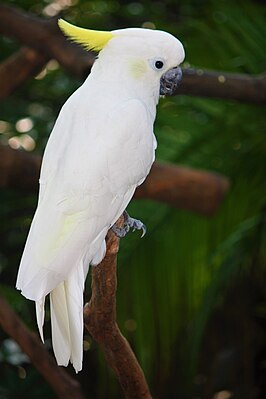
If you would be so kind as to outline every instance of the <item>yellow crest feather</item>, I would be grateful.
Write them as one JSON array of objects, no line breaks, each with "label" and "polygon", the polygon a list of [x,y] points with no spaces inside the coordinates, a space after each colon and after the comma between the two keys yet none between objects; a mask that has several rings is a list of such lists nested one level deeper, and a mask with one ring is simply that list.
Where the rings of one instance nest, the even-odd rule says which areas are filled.
[{"label": "yellow crest feather", "polygon": [[62,19],[58,19],[58,24],[63,33],[74,41],[82,45],[88,50],[93,50],[98,51],[102,50],[105,46],[114,36],[111,32],[105,31],[99,31],[82,28],[77,27],[69,23]]}]

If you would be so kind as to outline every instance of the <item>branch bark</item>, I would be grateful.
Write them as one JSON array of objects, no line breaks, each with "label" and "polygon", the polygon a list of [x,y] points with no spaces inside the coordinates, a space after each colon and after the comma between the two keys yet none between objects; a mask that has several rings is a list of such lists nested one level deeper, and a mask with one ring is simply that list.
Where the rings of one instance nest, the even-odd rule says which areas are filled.
[{"label": "branch bark", "polygon": [[180,86],[174,95],[178,95],[182,94],[196,96],[207,97],[236,100],[246,102],[262,104],[266,102],[266,75],[264,74],[256,76],[241,74],[229,73],[203,70],[199,69],[188,68],[183,70],[183,75],[184,77]]},{"label": "branch bark", "polygon": [[[46,57],[56,59],[67,70],[71,73],[83,79],[89,74],[94,58],[93,54],[84,50],[78,45],[67,40],[58,28],[56,19],[44,19],[29,14],[11,6],[0,5],[0,33],[16,39],[22,43],[34,49],[38,52]],[[181,94],[196,96],[211,97],[226,99],[232,99],[245,102],[264,104],[266,101],[266,75],[254,76],[213,71],[203,71],[200,69],[184,69],[182,83],[176,92],[176,95]],[[0,82],[0,92],[2,90]],[[5,84],[7,84],[7,78]]]},{"label": "branch bark", "polygon": [[36,155],[29,154],[24,151],[18,151],[14,150],[9,147],[0,144],[0,188],[6,188],[17,189],[26,191],[31,192],[37,192],[38,188],[38,182],[40,170],[41,162],[41,157]]},{"label": "branch bark", "polygon": [[5,332],[17,342],[25,354],[27,354],[33,364],[36,368],[43,376],[59,398],[64,399],[84,399],[79,383],[75,380],[63,369],[58,367],[54,359],[47,351],[41,342],[25,325],[9,305],[0,293],[0,325]]},{"label": "branch bark", "polygon": [[53,18],[45,19],[32,15],[14,7],[4,5],[0,5],[0,33],[9,37],[15,38],[21,43],[34,49],[40,54],[50,59],[55,59],[67,70],[73,74],[85,79],[89,72],[95,57],[90,53],[83,50],[80,46],[73,43],[66,39],[59,28],[57,22],[57,18]]},{"label": "branch bark", "polygon": [[14,54],[1,64],[0,65],[0,100],[6,98],[11,94],[27,80],[35,75],[40,72],[46,63],[48,62],[49,58],[42,55],[31,48],[23,47],[18,52]]},{"label": "branch bark", "polygon": [[[117,282],[116,273],[117,255],[119,248],[119,240],[112,231],[109,231],[107,237],[107,252],[103,261],[96,267],[92,267],[92,294],[90,302],[85,305],[84,314],[85,326],[95,341],[97,341],[105,355],[106,360],[109,365],[114,371],[119,381],[121,387],[127,399],[151,399],[151,395],[142,370],[128,342],[122,334],[116,322],[116,292]],[[117,221],[120,226],[123,224],[123,216]]]},{"label": "branch bark", "polygon": [[206,171],[173,165],[174,164],[156,162],[153,166],[149,175],[145,182],[136,191],[134,198],[147,198],[169,204],[175,207],[192,211],[208,216],[212,216],[216,213],[230,186],[229,180],[225,177],[215,173],[211,173]]},{"label": "branch bark", "polygon": [[[166,203],[175,207],[190,210],[208,216],[212,216],[218,209],[230,185],[227,178],[217,174],[199,170],[195,170],[170,164],[155,162],[149,175],[145,181],[136,191],[134,198],[149,199]],[[38,183],[41,161],[41,157],[27,153],[23,151],[14,150],[6,146],[0,145],[0,188],[9,188],[22,190],[32,192],[37,192],[38,188]]]}]

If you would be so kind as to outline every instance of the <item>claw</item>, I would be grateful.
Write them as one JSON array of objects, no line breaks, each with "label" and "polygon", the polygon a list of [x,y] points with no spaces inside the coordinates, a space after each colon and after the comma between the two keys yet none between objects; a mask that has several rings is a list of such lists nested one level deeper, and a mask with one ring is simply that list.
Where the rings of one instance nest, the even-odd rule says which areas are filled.
[{"label": "claw", "polygon": [[130,231],[131,227],[134,233],[135,230],[142,230],[142,232],[141,239],[146,233],[146,227],[141,221],[130,217],[128,213],[125,210],[124,213],[124,217],[125,221],[124,222],[124,226],[121,228],[117,227],[115,223],[112,227],[112,231],[120,238],[127,236],[125,235]]}]

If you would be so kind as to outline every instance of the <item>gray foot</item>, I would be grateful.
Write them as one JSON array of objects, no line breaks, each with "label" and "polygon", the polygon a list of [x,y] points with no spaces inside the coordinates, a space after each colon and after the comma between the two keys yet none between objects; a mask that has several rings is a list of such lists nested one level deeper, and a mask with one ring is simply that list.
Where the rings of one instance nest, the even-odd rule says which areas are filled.
[{"label": "gray foot", "polygon": [[115,223],[112,227],[112,231],[116,234],[117,237],[121,238],[126,236],[126,234],[131,230],[129,229],[133,229],[133,233],[136,230],[142,230],[142,232],[141,239],[146,233],[146,227],[141,221],[130,217],[128,213],[125,210],[124,213],[123,213],[125,221],[124,222],[124,226],[121,228],[117,227]]}]

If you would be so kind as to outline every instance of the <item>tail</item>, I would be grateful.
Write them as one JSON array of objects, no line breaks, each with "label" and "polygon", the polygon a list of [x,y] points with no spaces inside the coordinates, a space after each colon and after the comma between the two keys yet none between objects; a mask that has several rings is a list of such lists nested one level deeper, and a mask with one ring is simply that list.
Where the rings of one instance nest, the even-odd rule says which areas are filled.
[{"label": "tail", "polygon": [[[86,275],[84,272],[82,263],[76,267],[67,279],[59,284],[56,288],[51,291],[50,296],[51,328],[52,326],[52,343],[54,352],[58,365],[68,366],[69,360],[77,373],[82,369],[83,349],[83,297],[84,283]],[[43,338],[43,332],[42,332],[44,317],[44,298],[36,303],[36,309],[37,321],[41,337]]]}]

